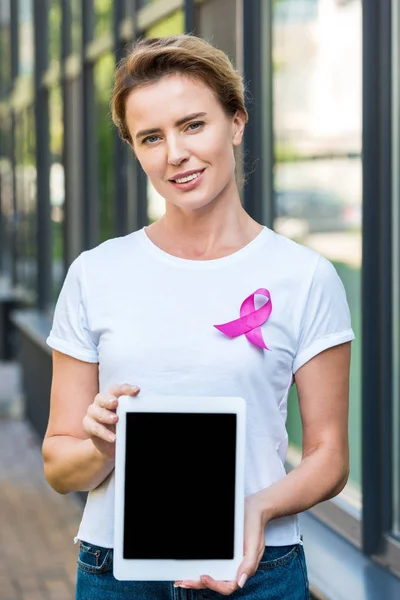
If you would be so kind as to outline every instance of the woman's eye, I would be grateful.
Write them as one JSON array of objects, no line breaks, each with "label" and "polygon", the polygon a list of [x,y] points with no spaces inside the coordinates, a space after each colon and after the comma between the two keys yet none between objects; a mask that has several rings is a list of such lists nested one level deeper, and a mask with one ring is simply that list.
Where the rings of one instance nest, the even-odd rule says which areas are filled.
[{"label": "woman's eye", "polygon": [[190,128],[191,131],[195,131],[200,128],[200,127],[204,125],[204,122],[193,122],[195,123],[191,123],[188,125],[188,129]]},{"label": "woman's eye", "polygon": [[155,135],[151,135],[143,139],[142,144],[154,144],[157,140],[158,142],[159,136]]}]

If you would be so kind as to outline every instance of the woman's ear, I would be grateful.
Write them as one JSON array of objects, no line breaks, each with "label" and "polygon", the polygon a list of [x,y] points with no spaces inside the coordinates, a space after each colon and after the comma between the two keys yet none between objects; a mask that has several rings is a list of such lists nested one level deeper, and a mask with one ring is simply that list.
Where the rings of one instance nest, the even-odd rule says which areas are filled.
[{"label": "woman's ear", "polygon": [[233,132],[232,142],[234,146],[238,146],[241,144],[243,136],[246,121],[244,113],[241,111],[237,110],[233,118],[232,125],[232,134]]}]

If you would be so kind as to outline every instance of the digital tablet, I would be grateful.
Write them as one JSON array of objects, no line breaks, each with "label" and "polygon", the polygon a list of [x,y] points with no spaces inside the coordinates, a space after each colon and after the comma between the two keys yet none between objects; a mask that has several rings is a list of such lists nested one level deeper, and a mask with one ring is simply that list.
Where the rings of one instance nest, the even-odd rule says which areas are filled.
[{"label": "digital tablet", "polygon": [[242,397],[200,397],[146,396],[142,394],[138,397],[120,396],[117,412],[119,419],[116,430],[115,487],[114,576],[120,580],[197,580],[205,574],[219,580],[234,580],[243,557],[245,437],[246,404]]}]

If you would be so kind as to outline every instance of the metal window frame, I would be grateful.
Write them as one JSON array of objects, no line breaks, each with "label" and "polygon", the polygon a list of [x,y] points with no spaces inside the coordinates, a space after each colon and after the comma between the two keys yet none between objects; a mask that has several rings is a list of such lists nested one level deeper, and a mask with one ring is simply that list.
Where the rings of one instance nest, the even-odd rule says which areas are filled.
[{"label": "metal window frame", "polygon": [[393,512],[398,511],[398,518],[400,522],[400,377],[395,379],[395,373],[400,367],[400,280],[396,275],[400,270],[400,176],[399,171],[400,155],[400,79],[398,70],[400,61],[400,7],[397,0],[392,0],[392,134],[392,256],[392,304],[393,326],[393,354],[392,358],[393,372],[393,420],[393,441],[392,450],[394,458],[393,463],[393,506],[395,503],[397,508],[393,508]]},{"label": "metal window frame", "polygon": [[[271,3],[266,3],[261,0],[240,0],[242,29],[242,38],[243,48],[241,61],[246,88],[251,100],[249,108],[249,120],[245,128],[243,144],[244,150],[244,166],[247,181],[244,189],[243,200],[244,206],[247,211],[256,221],[271,226],[272,222],[273,170],[272,87],[272,10]],[[251,173],[246,173],[249,168]]]},{"label": "metal window frame", "polygon": [[34,70],[36,141],[37,196],[37,237],[38,251],[37,258],[38,262],[37,277],[37,307],[41,310],[47,310],[51,304],[52,288],[52,257],[49,178],[50,172],[50,159],[49,102],[49,92],[42,84],[42,76],[47,71],[49,62],[48,57],[49,44],[48,29],[48,9],[46,0],[37,1],[33,3],[35,65]]},{"label": "metal window frame", "polygon": [[[79,75],[69,79],[67,73],[68,59],[71,55],[72,43],[72,9],[70,0],[61,0],[62,16],[62,33],[61,56],[61,80],[63,109],[63,120],[64,128],[62,157],[64,168],[64,187],[65,191],[63,233],[64,247],[63,260],[64,272],[66,272],[70,264],[79,253],[82,247],[81,214],[81,196],[82,182],[74,187],[72,177],[76,176],[77,180],[81,180],[80,158],[74,155],[74,148],[72,139],[73,129],[70,119],[81,119],[79,111],[73,112],[73,92],[72,88],[76,83],[76,79]],[[78,194],[76,188],[81,189]]]},{"label": "metal window frame", "polygon": [[[391,1],[386,0],[376,3],[372,0],[365,0],[363,5],[363,220],[362,329],[364,333],[362,348],[362,375],[363,397],[362,432],[363,448],[362,459],[363,517],[362,532],[364,554],[371,556],[381,556],[384,536],[391,528],[392,502],[392,462],[391,458],[392,436],[391,426],[392,410],[392,325],[391,304],[392,250],[391,221],[392,184],[391,145],[392,135],[391,100]],[[372,445],[366,440],[375,440]]]},{"label": "metal window frame", "polygon": [[195,4],[194,0],[184,0],[184,10],[185,28],[185,32],[195,34]]},{"label": "metal window frame", "polygon": [[[123,235],[128,233],[128,189],[129,185],[128,174],[128,170],[129,160],[127,144],[120,138],[114,128],[114,185],[115,193],[114,230],[116,235]],[[116,64],[122,59],[125,53],[125,47],[120,38],[119,32],[121,23],[125,17],[126,9],[126,4],[125,0],[114,0],[113,27],[113,35],[115,60]]]},{"label": "metal window frame", "polygon": [[87,47],[93,38],[94,28],[94,17],[93,0],[88,0],[82,4],[82,88],[83,92],[82,103],[82,146],[83,150],[82,161],[82,203],[83,215],[82,219],[83,231],[83,246],[85,250],[97,245],[99,238],[99,204],[98,181],[98,151],[96,141],[96,129],[94,71],[94,58],[87,55]]}]

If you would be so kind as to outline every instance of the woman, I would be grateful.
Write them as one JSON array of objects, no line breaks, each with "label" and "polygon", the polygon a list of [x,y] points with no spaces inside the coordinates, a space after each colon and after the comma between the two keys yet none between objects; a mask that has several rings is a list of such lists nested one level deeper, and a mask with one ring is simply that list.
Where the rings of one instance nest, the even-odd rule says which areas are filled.
[{"label": "woman", "polygon": [[[77,538],[81,541],[76,594],[79,599],[176,598],[180,588],[192,588],[191,598],[211,598],[231,594],[239,598],[301,600],[309,597],[305,560],[296,514],[341,492],[349,475],[347,427],[350,342],[354,337],[343,287],[332,265],[320,255],[277,234],[253,220],[242,207],[235,177],[235,150],[240,146],[247,118],[242,80],[222,52],[196,36],[181,36],[140,41],[117,67],[112,102],[112,116],[122,138],[129,144],[151,182],[166,203],[166,214],[153,224],[122,238],[112,239],[79,256],[71,266],[59,298],[48,343],[54,350],[50,417],[43,448],[46,478],[60,494],[78,490],[90,491]],[[166,582],[118,582],[112,575],[115,413],[120,394],[138,395],[140,389],[149,394],[244,396],[247,404],[246,494],[244,558],[234,582],[215,581],[206,575],[198,581]],[[285,427],[288,393],[294,381],[297,386],[303,429],[302,463],[287,475],[284,469],[288,440]],[[222,325],[238,318],[241,305],[250,296],[255,308],[270,302],[268,318],[251,332],[229,333]],[[200,485],[207,485],[207,474],[196,474]]]}]

